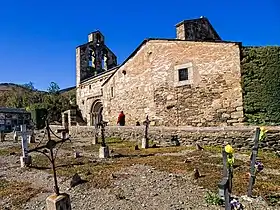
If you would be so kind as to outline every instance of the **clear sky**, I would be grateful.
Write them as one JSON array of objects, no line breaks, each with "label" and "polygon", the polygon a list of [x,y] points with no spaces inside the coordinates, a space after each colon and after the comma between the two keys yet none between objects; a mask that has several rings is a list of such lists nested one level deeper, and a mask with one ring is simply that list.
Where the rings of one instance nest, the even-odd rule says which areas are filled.
[{"label": "clear sky", "polygon": [[280,45],[280,0],[274,0],[207,0],[166,0],[116,1],[110,0],[104,1],[80,0],[0,0],[0,83],[7,82],[22,84],[30,82],[34,83],[35,88],[46,90],[50,82],[57,82],[61,89],[75,85],[75,47],[86,42],[88,33],[98,29],[104,34],[106,45],[117,55],[119,64],[146,38],[175,38],[175,24],[185,19],[199,18],[201,16],[206,16],[223,39],[230,41],[241,41],[245,45]]}]

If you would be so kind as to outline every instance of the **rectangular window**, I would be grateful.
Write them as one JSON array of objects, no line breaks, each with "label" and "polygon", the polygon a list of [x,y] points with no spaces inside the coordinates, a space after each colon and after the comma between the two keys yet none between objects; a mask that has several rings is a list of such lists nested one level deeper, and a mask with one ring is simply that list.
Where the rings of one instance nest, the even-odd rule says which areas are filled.
[{"label": "rectangular window", "polygon": [[189,77],[188,72],[188,68],[182,68],[184,69],[179,69],[178,72],[179,76],[178,74],[179,78],[179,81],[184,81],[188,80],[188,75]]}]

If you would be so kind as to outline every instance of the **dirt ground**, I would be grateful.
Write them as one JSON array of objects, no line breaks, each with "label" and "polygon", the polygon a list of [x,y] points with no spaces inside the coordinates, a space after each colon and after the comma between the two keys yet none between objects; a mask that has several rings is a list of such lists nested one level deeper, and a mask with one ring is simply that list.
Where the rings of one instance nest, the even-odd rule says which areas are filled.
[{"label": "dirt ground", "polygon": [[[56,164],[60,191],[70,194],[72,209],[185,209],[224,209],[224,207],[212,204],[217,203],[218,184],[222,177],[222,166],[221,147],[204,147],[204,151],[199,151],[194,147],[188,146],[161,147],[145,149],[140,149],[140,142],[127,141],[111,138],[105,138],[110,150],[110,158],[102,160],[98,158],[100,144],[92,145],[92,138],[73,138],[72,140],[61,145],[57,153]],[[21,144],[12,142],[11,136],[7,136],[6,142],[0,142],[0,209],[46,209],[45,201],[47,197],[53,193],[53,178],[49,160],[41,153],[31,153],[32,159],[32,166],[20,169]],[[249,179],[248,175],[250,151],[235,152],[233,187],[233,195],[248,209],[279,209],[280,197],[280,158],[272,153],[260,151],[257,158],[264,164],[264,169],[257,177],[253,192],[254,198],[246,198]],[[30,144],[30,148],[46,144],[46,138],[43,139],[44,134],[39,132],[36,137],[36,143]],[[71,179],[77,172],[84,182],[74,187],[70,187]],[[201,176],[197,179],[192,178],[194,169],[198,169]],[[77,158],[73,157],[75,152],[81,155]],[[135,150],[135,145],[139,146],[140,150]]]}]

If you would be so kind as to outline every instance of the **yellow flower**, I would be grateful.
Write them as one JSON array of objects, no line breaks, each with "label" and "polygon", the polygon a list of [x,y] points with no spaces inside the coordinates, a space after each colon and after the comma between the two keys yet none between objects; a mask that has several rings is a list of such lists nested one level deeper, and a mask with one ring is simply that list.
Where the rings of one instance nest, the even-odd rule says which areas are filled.
[{"label": "yellow flower", "polygon": [[262,141],[266,136],[266,134],[268,130],[264,127],[260,127],[260,133],[259,140]]},{"label": "yellow flower", "polygon": [[229,145],[226,145],[225,148],[225,152],[229,154],[233,154],[234,153],[234,149]]},{"label": "yellow flower", "polygon": [[264,127],[260,127],[261,132],[267,133],[265,132],[269,131]]}]

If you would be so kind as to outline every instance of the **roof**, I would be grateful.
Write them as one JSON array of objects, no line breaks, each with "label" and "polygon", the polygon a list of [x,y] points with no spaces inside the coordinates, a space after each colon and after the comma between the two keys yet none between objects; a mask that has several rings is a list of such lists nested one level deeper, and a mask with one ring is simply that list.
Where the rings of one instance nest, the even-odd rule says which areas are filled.
[{"label": "roof", "polygon": [[14,108],[4,107],[0,107],[0,113],[30,113],[28,112],[23,108]]},{"label": "roof", "polygon": [[144,45],[148,42],[153,40],[166,41],[186,42],[204,42],[221,43],[231,43],[236,44],[240,46],[243,43],[239,42],[226,41],[220,40],[182,40],[178,39],[160,38],[148,38],[144,40],[140,43],[140,44],[128,57],[123,63],[118,66],[118,69],[106,79],[102,85],[103,86],[109,81],[121,66],[122,66],[129,60],[136,55],[136,54],[141,48]]}]

